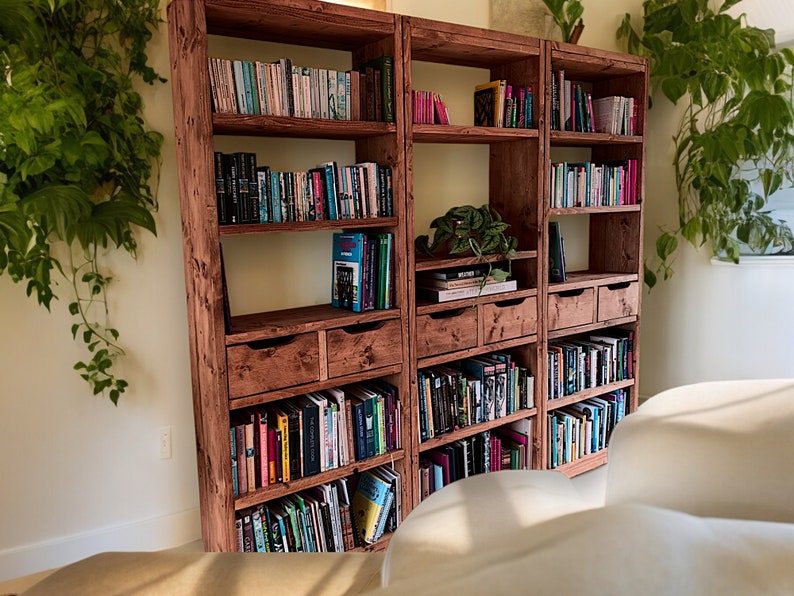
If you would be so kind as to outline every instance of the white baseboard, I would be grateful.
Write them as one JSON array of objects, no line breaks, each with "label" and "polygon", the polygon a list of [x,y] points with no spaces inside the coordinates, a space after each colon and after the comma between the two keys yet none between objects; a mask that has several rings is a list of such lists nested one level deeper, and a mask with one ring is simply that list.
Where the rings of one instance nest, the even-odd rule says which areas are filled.
[{"label": "white baseboard", "polygon": [[169,515],[59,538],[17,547],[0,551],[0,582],[66,565],[101,552],[114,551],[149,551],[173,548],[201,539],[201,530],[199,508]]}]

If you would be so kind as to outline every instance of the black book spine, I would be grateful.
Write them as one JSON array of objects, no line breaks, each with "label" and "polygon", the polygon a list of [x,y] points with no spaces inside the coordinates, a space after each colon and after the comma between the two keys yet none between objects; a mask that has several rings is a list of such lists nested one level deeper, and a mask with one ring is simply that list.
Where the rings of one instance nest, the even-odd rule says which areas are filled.
[{"label": "black book spine", "polygon": [[249,175],[249,191],[250,213],[250,223],[260,223],[260,205],[259,188],[257,171],[256,154],[250,152],[245,154],[247,162],[247,168]]},{"label": "black book spine", "polygon": [[250,187],[249,183],[250,179],[250,173],[248,170],[248,162],[243,152],[234,153],[234,159],[236,166],[236,178],[239,196],[238,201],[240,217],[240,223],[250,223],[251,219],[250,208],[250,201],[249,197]]},{"label": "black book spine", "polygon": [[226,210],[226,185],[225,178],[224,157],[221,152],[214,152],[214,161],[215,183],[216,201],[219,225],[223,225],[228,224]]},{"label": "black book spine", "polygon": [[232,224],[237,224],[241,223],[240,219],[239,202],[239,188],[237,184],[237,167],[235,161],[234,156],[230,154],[224,154],[223,158],[225,163],[224,172],[225,170],[226,202],[226,211],[227,223]]}]

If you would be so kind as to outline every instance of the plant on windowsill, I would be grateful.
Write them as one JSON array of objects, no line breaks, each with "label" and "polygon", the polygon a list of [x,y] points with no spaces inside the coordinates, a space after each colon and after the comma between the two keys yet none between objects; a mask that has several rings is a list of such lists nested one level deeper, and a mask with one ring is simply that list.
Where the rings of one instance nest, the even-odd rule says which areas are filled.
[{"label": "plant on windowsill", "polygon": [[726,12],[742,0],[724,0],[715,4],[697,0],[647,0],[643,4],[643,28],[637,33],[627,13],[616,35],[626,40],[628,51],[649,57],[651,82],[673,105],[683,100],[685,108],[674,137],[675,147],[674,165],[678,194],[678,228],[660,230],[651,266],[645,262],[645,283],[652,288],[661,274],[666,281],[673,273],[671,265],[681,237],[696,247],[708,245],[713,256],[738,262],[742,245],[757,253],[791,251],[794,239],[788,226],[771,215],[766,201],[772,193],[791,184],[794,161],[794,107],[792,103],[794,52],[787,48],[774,52],[774,31],[747,26],[744,14],[736,18]]},{"label": "plant on windowsill", "polygon": [[[450,256],[460,256],[473,255],[481,262],[487,263],[489,268],[480,285],[481,291],[490,276],[497,282],[506,281],[511,273],[511,259],[515,258],[518,238],[504,234],[511,224],[505,223],[499,213],[486,203],[479,208],[469,205],[452,207],[442,216],[435,218],[429,226],[434,230],[432,242],[427,234],[418,236],[415,241],[416,249],[430,256],[438,256],[438,252]],[[494,267],[487,255],[500,255],[508,262],[508,269]]]},{"label": "plant on windowsill", "polygon": [[0,0],[3,16],[0,20],[0,157],[0,274],[6,273],[15,282],[27,282],[26,292],[49,310],[56,293],[57,277],[66,278],[71,298],[67,309],[75,319],[71,334],[85,343],[89,358],[73,366],[96,394],[106,395],[115,405],[128,384],[115,374],[113,366],[124,353],[117,330],[110,325],[106,291],[113,277],[106,269],[110,251],[119,248],[136,257],[136,227],[157,233],[153,214],[158,205],[150,183],[158,165],[163,135],[147,129],[142,118],[142,101],[132,84],[137,77],[150,84],[164,81],[147,63],[146,46],[159,22],[160,0]]}]

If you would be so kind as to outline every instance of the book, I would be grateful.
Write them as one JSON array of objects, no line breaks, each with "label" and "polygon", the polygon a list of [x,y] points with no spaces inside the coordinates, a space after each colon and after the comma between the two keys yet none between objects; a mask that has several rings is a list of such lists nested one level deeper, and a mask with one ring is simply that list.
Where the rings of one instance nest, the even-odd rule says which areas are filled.
[{"label": "book", "polygon": [[478,287],[497,282],[492,275],[486,278],[483,276],[449,280],[439,279],[432,277],[427,277],[417,274],[416,281],[418,287],[433,289],[452,289],[470,287]]},{"label": "book", "polygon": [[486,126],[493,127],[502,125],[502,111],[500,108],[502,100],[501,91],[504,85],[504,81],[496,80],[485,83],[475,86],[474,95],[474,126]]},{"label": "book", "polygon": [[567,278],[564,263],[564,252],[559,222],[555,221],[549,221],[549,281],[553,283],[565,282]]},{"label": "book", "polygon": [[428,300],[439,303],[501,293],[515,291],[517,288],[517,280],[507,280],[505,281],[486,284],[482,287],[478,286],[474,286],[444,290],[443,289],[427,288],[419,286],[417,288],[418,295]]},{"label": "book", "polygon": [[365,235],[361,233],[333,233],[332,276],[332,298],[331,302],[333,306],[359,312],[363,312],[363,294],[364,244]]},{"label": "book", "polygon": [[394,89],[394,57],[389,55],[382,55],[374,59],[363,63],[362,68],[372,67],[376,73],[376,81],[379,77],[379,86],[381,102],[382,121],[389,123],[396,122],[395,112]]},{"label": "book", "polygon": [[353,509],[353,518],[358,537],[363,543],[372,544],[377,540],[376,533],[378,524],[382,511],[386,505],[392,484],[371,471],[365,471],[360,476],[358,484],[351,501],[351,505]]},{"label": "book", "polygon": [[421,271],[417,272],[417,278],[426,279],[430,278],[449,281],[454,280],[467,279],[484,276],[489,271],[489,267],[487,263],[441,269]]}]

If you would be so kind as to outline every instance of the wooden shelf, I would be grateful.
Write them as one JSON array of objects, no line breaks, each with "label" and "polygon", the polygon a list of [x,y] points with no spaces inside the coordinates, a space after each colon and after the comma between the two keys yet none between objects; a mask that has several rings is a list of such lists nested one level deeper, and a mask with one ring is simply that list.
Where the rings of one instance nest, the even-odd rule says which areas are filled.
[{"label": "wooden shelf", "polygon": [[513,142],[519,140],[538,139],[538,131],[534,129],[526,129],[495,127],[469,126],[441,125],[415,124],[412,127],[413,142],[424,143],[475,144],[485,144],[507,142]]},{"label": "wooden shelf", "polygon": [[619,135],[615,135],[603,133],[590,133],[554,130],[550,132],[550,141],[553,146],[584,147],[594,145],[641,145],[644,141],[643,137],[639,136]]},{"label": "wooden shelf", "polygon": [[479,304],[486,304],[497,303],[537,295],[537,289],[526,288],[513,291],[487,295],[478,297],[439,303],[417,300],[416,305],[416,314],[421,315],[463,308],[469,308]]},{"label": "wooden shelf", "polygon": [[629,388],[634,386],[634,379],[623,380],[596,387],[586,389],[573,394],[558,398],[548,400],[546,410],[551,411],[598,396],[606,394],[619,389]]},{"label": "wooden shelf", "polygon": [[[507,257],[503,255],[486,255],[481,258],[476,256],[454,257],[445,257],[433,258],[420,255],[416,257],[415,268],[416,271],[424,271],[481,264],[484,262],[489,262],[494,263],[508,261]],[[537,258],[538,254],[536,250],[518,250],[516,256],[510,260],[517,261]]]},{"label": "wooden shelf", "polygon": [[385,228],[390,228],[398,226],[398,219],[391,217],[384,218],[367,218],[336,220],[310,221],[281,223],[249,224],[222,225],[218,227],[220,237],[231,236],[276,233],[299,232],[311,232],[329,230]]},{"label": "wooden shelf", "polygon": [[365,45],[377,42],[395,34],[395,16],[389,13],[353,8],[341,5],[305,0],[298,2],[264,2],[253,0],[205,0],[207,24],[207,33],[237,38],[243,38],[350,51]]},{"label": "wooden shelf", "polygon": [[238,511],[303,490],[355,474],[400,460],[404,458],[404,451],[401,449],[396,451],[358,461],[346,466],[326,471],[319,474],[284,483],[279,483],[267,486],[245,494],[235,499],[234,508]]},{"label": "wooden shelf", "polygon": [[342,140],[356,140],[396,134],[396,125],[379,122],[332,120],[263,115],[252,115],[213,113],[212,117],[213,131],[215,135],[300,138]]},{"label": "wooden shelf", "polygon": [[502,426],[518,420],[532,417],[537,415],[537,408],[522,409],[497,419],[464,427],[454,431],[436,436],[420,443],[419,448],[419,452],[425,452],[458,440],[476,435],[488,430]]},{"label": "wooden shelf", "polygon": [[605,448],[595,453],[587,455],[572,462],[558,466],[555,470],[566,475],[570,478],[576,476],[585,472],[590,471],[607,463],[608,459],[608,448]]},{"label": "wooden shelf", "polygon": [[638,274],[632,273],[617,273],[577,272],[568,272],[566,282],[553,283],[549,283],[549,291],[557,292],[573,290],[592,287],[638,281]]},{"label": "wooden shelf", "polygon": [[536,343],[537,339],[537,335],[531,335],[518,338],[489,344],[437,355],[430,357],[422,358],[417,360],[417,368],[426,368],[493,352],[507,350]]},{"label": "wooden shelf", "polygon": [[281,400],[306,394],[369,380],[403,373],[403,365],[392,365],[368,370],[353,374],[303,384],[243,397],[229,399],[229,410],[237,410],[274,402]]},{"label": "wooden shelf", "polygon": [[596,215],[600,214],[619,213],[625,212],[629,213],[634,212],[640,212],[642,209],[640,205],[621,205],[617,206],[602,206],[584,207],[562,208],[549,208],[549,216],[581,215],[584,214],[592,214]]},{"label": "wooden shelf", "polygon": [[334,307],[329,304],[319,305],[244,315],[232,317],[232,333],[226,335],[226,345],[232,345],[325,329],[343,327],[400,318],[400,309],[366,311],[359,313]]}]

